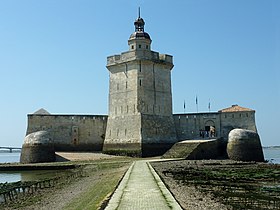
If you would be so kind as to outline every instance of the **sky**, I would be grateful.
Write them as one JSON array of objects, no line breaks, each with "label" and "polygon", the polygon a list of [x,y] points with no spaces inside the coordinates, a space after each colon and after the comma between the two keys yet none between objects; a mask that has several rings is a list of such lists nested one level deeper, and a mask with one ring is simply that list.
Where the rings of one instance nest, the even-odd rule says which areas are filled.
[{"label": "sky", "polygon": [[263,146],[280,145],[279,125],[280,109],[280,0],[274,0],[144,0],[0,0],[0,146],[8,146],[21,147],[25,136],[27,125],[27,115],[43,108],[53,114],[108,114],[108,96],[109,74],[106,66],[107,56],[119,54],[128,50],[127,40],[134,31],[134,21],[138,15],[138,7],[141,6],[141,15],[145,22],[145,30],[152,38],[152,50],[165,54],[173,55],[174,66],[172,75],[173,113],[184,113],[183,105],[185,100],[187,112],[196,112],[195,99],[197,95],[199,112],[208,112],[208,104],[210,100],[211,111],[217,111],[235,104],[256,110],[256,124]]}]

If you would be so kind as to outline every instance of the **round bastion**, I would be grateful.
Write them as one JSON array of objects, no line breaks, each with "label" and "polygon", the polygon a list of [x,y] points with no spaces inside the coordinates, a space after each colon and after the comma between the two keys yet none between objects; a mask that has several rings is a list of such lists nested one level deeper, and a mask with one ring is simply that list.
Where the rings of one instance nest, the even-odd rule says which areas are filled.
[{"label": "round bastion", "polygon": [[231,131],[230,132],[228,138],[227,151],[228,157],[233,160],[242,161],[252,161],[263,162],[264,158],[261,144],[259,136],[256,132],[250,130],[240,129],[235,129]]},{"label": "round bastion", "polygon": [[49,162],[54,162],[55,160],[55,154],[54,145],[49,133],[50,132],[44,131],[37,131],[26,136],[23,143],[22,148],[20,160],[21,163],[30,163]]}]

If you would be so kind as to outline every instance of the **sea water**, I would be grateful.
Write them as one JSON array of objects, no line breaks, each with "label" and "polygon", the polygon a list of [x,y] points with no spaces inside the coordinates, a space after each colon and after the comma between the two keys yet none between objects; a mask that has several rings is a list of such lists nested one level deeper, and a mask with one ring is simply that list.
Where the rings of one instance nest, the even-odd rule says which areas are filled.
[{"label": "sea water", "polygon": [[20,152],[11,152],[13,153],[7,152],[0,152],[0,163],[10,163],[19,162],[20,160]]},{"label": "sea water", "polygon": [[[32,181],[44,179],[68,173],[68,169],[63,169],[65,170],[37,170],[17,171],[0,171],[0,183],[10,182],[25,181]],[[20,152],[11,152],[13,153],[5,152],[0,152],[0,163],[18,163],[20,160]]]},{"label": "sea water", "polygon": [[[9,171],[3,172],[5,171],[0,171],[0,183],[10,182],[23,181],[30,181],[48,177],[52,176],[57,173],[61,173],[63,170],[62,171],[54,170],[35,170],[31,171]],[[280,164],[280,148],[276,148],[270,147],[272,148],[265,148],[263,149],[265,160],[266,160],[271,163],[275,163]],[[7,152],[0,152],[0,163],[8,163],[19,162],[20,158],[20,152],[15,152],[11,153]]]},{"label": "sea water", "polygon": [[280,150],[279,146],[278,148],[273,147],[269,147],[267,148],[263,148],[264,155],[265,159],[266,160],[271,163],[275,163],[280,164]]}]

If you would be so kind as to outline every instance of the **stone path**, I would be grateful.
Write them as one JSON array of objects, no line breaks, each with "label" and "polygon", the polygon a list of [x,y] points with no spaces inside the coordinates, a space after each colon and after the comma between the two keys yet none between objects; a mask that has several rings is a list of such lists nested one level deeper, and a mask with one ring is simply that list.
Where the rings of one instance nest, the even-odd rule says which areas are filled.
[{"label": "stone path", "polygon": [[115,209],[124,210],[157,210],[182,209],[176,201],[172,195],[165,186],[147,160],[141,160],[135,162],[131,165],[117,189],[110,200],[105,210],[117,210]]}]

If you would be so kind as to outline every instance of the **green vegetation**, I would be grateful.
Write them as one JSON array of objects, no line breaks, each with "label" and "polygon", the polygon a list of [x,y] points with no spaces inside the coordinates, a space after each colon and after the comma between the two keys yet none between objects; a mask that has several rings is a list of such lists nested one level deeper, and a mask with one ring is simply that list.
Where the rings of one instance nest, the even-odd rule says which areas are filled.
[{"label": "green vegetation", "polygon": [[[69,185],[85,181],[87,181],[85,190],[80,192],[70,200],[66,200],[65,203],[64,209],[100,209],[107,201],[116,188],[121,179],[131,163],[133,159],[129,158],[122,158],[118,157],[118,158],[102,160],[86,161],[73,161],[65,163],[48,163],[48,165],[53,165],[53,166],[69,164],[75,165],[74,173],[79,175],[70,180],[69,176],[65,177],[53,177],[52,180],[55,180],[55,183],[48,187],[39,188],[35,191],[17,197],[7,203],[0,204],[0,208],[5,207],[13,209],[19,208],[23,210],[25,206],[35,205],[33,204],[43,201],[52,195],[54,191],[59,193],[62,189],[68,189]],[[8,188],[19,187],[28,183],[20,182],[0,186],[2,191]],[[76,190],[72,186],[71,190]],[[33,184],[38,182],[29,182]],[[39,181],[43,182],[44,180]]]},{"label": "green vegetation", "polygon": [[106,203],[110,196],[117,186],[126,171],[128,167],[130,162],[124,161],[115,161],[113,162],[103,162],[96,165],[97,166],[96,170],[92,172],[94,176],[99,179],[94,180],[95,184],[90,187],[86,192],[81,193],[79,197],[71,201],[64,209],[76,209],[74,210],[83,209],[99,209]]},{"label": "green vegetation", "polygon": [[109,198],[112,192],[114,191],[122,177],[125,171],[126,170],[120,170],[116,171],[110,170],[104,170],[103,172],[108,172],[111,174],[105,174],[102,176],[100,176],[98,181],[93,185],[92,185],[88,191],[84,192],[77,198],[71,201],[64,209],[100,209],[101,207]]},{"label": "green vegetation", "polygon": [[266,164],[249,163],[235,162],[230,164],[214,163],[210,163],[198,164],[195,162],[189,162],[185,165],[181,165],[181,167],[172,167],[161,172],[165,176],[172,176],[174,180],[176,180],[179,185],[193,185],[195,188],[203,193],[209,193],[220,200],[223,203],[231,206],[235,209],[280,209],[280,165]]}]

